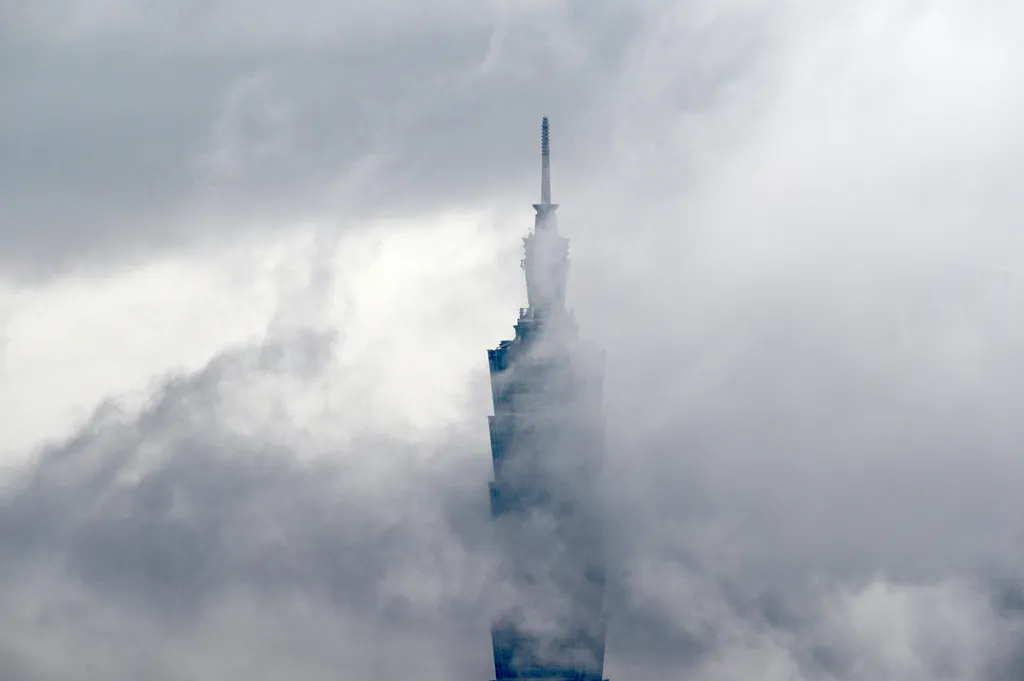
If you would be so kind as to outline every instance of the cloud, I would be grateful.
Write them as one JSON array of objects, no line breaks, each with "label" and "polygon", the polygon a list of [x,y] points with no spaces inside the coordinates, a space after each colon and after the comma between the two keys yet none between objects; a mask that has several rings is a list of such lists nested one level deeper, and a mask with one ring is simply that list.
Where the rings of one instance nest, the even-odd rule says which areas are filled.
[{"label": "cloud", "polygon": [[[319,617],[346,643],[335,663],[356,673],[361,665],[387,665],[388,645],[403,646],[403,630],[414,629],[422,646],[424,623],[476,621],[487,564],[472,551],[485,525],[486,496],[467,480],[466,470],[485,469],[486,461],[459,455],[451,446],[440,469],[414,444],[373,432],[359,435],[358,412],[343,406],[321,415],[294,401],[329,395],[335,382],[349,379],[333,362],[334,332],[294,324],[296,300],[315,306],[323,282],[313,268],[311,282],[297,299],[285,299],[286,316],[277,318],[266,341],[223,352],[199,371],[169,378],[139,411],[108,404],[73,438],[48,448],[10,487],[2,505],[4,600],[10,607],[7,674],[20,673],[25,678],[70,678],[85,668],[126,678],[140,671],[179,679],[185,672],[209,679],[227,661],[221,654],[237,645],[237,652],[265,637],[276,639],[277,608],[294,609],[304,631],[312,635]],[[136,643],[124,657],[87,649],[96,636],[127,636],[134,630]],[[311,437],[296,410],[315,424],[334,419],[350,420],[346,431],[357,438],[349,445],[320,428]],[[36,656],[34,639],[63,650],[61,663]],[[216,631],[226,648],[196,644]],[[309,662],[311,675],[329,668],[323,659]],[[380,622],[390,623],[395,639],[375,631]],[[301,636],[282,647],[317,645]],[[244,634],[238,627],[248,618],[256,618]],[[297,660],[299,648],[282,658]],[[372,642],[377,651],[359,650]]]},{"label": "cloud", "polygon": [[[110,370],[110,403],[6,477],[0,519],[1,672],[13,679],[225,677],[489,678],[487,619],[496,567],[487,520],[487,397],[483,349],[508,332],[521,291],[515,248],[530,219],[538,116],[553,117],[555,201],[572,249],[571,297],[582,330],[608,349],[606,498],[612,574],[608,673],[612,678],[927,679],[1009,679],[1020,670],[1019,456],[1020,236],[1017,8],[1006,1],[805,6],[749,0],[729,3],[635,3],[628,11],[601,4],[439,6],[379,2],[361,14],[326,2],[256,13],[226,1],[170,17],[168,4],[145,16],[120,3],[93,3],[70,15],[37,2],[8,23],[3,88],[13,102],[0,129],[7,275],[48,272],[55,297],[86,309],[110,293],[71,298],[67,272],[117,262],[109,281],[133,287],[130,271],[170,257],[228,263],[224,243],[245,249],[293,239],[306,218],[318,225],[310,250],[288,251],[284,274],[242,266],[239,276],[284,282],[262,339],[210,333],[233,342],[160,379],[137,407],[116,399],[133,382]],[[140,338],[138,318],[108,316],[111,337]],[[16,305],[9,328],[11,357],[31,339]],[[49,352],[59,358],[84,341],[65,331]],[[27,397],[51,390],[25,381]],[[198,289],[235,291],[211,279]],[[97,357],[118,353],[92,342]]]},{"label": "cloud", "polygon": [[[285,12],[268,2],[260,6],[220,1],[203,7],[160,4],[143,14],[122,3],[85,3],[75,12],[47,3],[12,9],[5,48],[4,100],[9,102],[0,133],[5,248],[4,271],[34,277],[134,258],[139,254],[274,229],[292,221],[332,214],[342,229],[384,215],[407,217],[439,209],[477,209],[505,193],[508,182],[525,181],[534,135],[538,101],[567,118],[581,118],[601,92],[596,86],[624,42],[611,21],[634,13],[596,4],[591,8],[544,11],[535,6],[506,3],[430,6],[378,3],[373,10],[356,11],[321,2]],[[549,75],[537,80],[538,67]]]}]

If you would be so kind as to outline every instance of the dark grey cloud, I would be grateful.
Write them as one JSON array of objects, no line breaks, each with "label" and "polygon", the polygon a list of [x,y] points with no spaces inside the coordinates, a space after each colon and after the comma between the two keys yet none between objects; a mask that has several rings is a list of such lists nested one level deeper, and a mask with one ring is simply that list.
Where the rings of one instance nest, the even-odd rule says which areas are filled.
[{"label": "dark grey cloud", "polygon": [[[303,219],[327,217],[346,226],[379,216],[428,214],[442,208],[476,206],[534,178],[536,121],[543,112],[579,122],[601,109],[622,53],[636,36],[637,12],[605,4],[567,5],[555,13],[498,5],[422,14],[401,9],[358,12],[316,9],[289,11],[274,26],[276,10],[224,2],[205,5],[160,21],[124,8],[108,17],[96,6],[93,21],[15,10],[4,46],[2,86],[5,109],[0,128],[0,164],[6,268],[30,273],[186,245],[198,239],[228,239],[241,231],[285,227]],[[562,167],[579,166],[587,139],[600,131],[579,125],[561,141]],[[253,20],[266,12],[267,26]]]}]

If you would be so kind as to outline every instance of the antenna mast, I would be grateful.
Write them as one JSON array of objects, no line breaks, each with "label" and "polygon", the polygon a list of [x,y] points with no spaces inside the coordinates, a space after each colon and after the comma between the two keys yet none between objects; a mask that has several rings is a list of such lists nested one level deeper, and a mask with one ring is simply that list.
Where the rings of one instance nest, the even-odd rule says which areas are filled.
[{"label": "antenna mast", "polygon": [[549,121],[547,117],[543,117],[542,121],[541,136],[542,172],[541,197],[541,204],[546,206],[551,204],[550,169]]}]

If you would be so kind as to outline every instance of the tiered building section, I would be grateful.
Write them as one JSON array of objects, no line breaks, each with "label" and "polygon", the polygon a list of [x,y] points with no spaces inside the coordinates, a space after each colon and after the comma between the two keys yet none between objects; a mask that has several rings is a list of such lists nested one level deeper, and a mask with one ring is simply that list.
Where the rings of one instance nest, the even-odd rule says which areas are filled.
[{"label": "tiered building section", "polygon": [[542,122],[542,189],[533,231],[524,240],[528,307],[521,309],[513,338],[488,351],[494,411],[489,423],[495,480],[491,484],[491,507],[503,553],[502,583],[494,591],[506,597],[492,628],[496,681],[508,679],[602,681],[606,630],[604,607],[605,572],[597,485],[604,448],[604,427],[602,411],[603,355],[580,340],[564,301],[568,267],[568,241],[558,233],[555,215],[557,205],[551,203],[549,127],[547,117]]}]

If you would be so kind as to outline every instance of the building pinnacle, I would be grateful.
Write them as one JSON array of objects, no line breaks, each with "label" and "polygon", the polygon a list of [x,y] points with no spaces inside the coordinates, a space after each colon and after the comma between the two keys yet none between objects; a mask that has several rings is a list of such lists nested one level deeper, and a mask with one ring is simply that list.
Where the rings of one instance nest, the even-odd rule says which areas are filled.
[{"label": "building pinnacle", "polygon": [[547,117],[542,118],[541,139],[542,171],[541,202],[542,205],[550,205],[551,201],[550,172],[549,122]]},{"label": "building pinnacle", "polygon": [[546,226],[553,226],[554,214],[559,205],[551,203],[550,156],[550,146],[549,123],[547,117],[543,117],[541,129],[541,156],[542,166],[541,189],[541,202],[534,205],[537,215],[537,227]]}]

